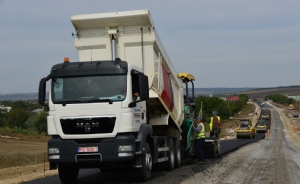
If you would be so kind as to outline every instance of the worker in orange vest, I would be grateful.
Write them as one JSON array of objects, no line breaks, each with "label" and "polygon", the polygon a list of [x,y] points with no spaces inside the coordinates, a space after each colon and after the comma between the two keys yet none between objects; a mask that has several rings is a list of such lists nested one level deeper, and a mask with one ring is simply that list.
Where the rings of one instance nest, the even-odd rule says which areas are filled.
[{"label": "worker in orange vest", "polygon": [[211,120],[209,126],[210,124],[210,137],[217,136],[215,137],[219,138],[219,134],[222,127],[222,119],[218,116],[218,112],[217,111],[213,111],[213,117],[211,117]]}]

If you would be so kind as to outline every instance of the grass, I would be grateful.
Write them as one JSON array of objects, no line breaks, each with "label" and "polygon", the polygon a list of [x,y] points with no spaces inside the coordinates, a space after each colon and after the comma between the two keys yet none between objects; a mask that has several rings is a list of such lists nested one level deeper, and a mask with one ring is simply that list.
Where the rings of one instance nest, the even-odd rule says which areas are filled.
[{"label": "grass", "polygon": [[49,137],[46,133],[39,134],[36,130],[30,129],[24,129],[16,127],[15,128],[1,127],[0,128],[0,135],[3,136],[7,136],[16,137],[22,139],[31,140],[42,141],[46,141],[50,138]]},{"label": "grass", "polygon": [[46,153],[30,154],[22,153],[19,153],[15,154],[0,154],[0,169],[12,167],[21,166],[33,165],[43,163],[48,161],[47,159],[47,155],[44,154]]},{"label": "grass", "polygon": [[246,115],[253,112],[255,107],[254,106],[253,104],[248,104],[238,113],[241,115]]},{"label": "grass", "polygon": [[[27,154],[25,149],[24,152],[15,153],[13,154],[1,153],[0,156],[0,169],[19,166],[35,165],[36,164],[47,162],[47,156],[46,154],[44,159],[44,153],[41,153]],[[26,140],[31,140],[45,142],[49,139],[49,136],[45,134],[47,133],[40,134],[36,131],[31,129],[23,129],[15,127],[16,128],[0,127],[0,135],[2,136],[6,136],[15,137]]]}]

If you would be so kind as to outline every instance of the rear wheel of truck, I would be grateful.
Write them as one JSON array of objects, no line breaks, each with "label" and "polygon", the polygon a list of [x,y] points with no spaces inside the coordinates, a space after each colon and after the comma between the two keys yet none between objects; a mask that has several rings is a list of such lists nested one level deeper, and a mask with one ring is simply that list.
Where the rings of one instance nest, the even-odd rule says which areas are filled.
[{"label": "rear wheel of truck", "polygon": [[145,149],[145,153],[143,155],[143,161],[142,168],[139,168],[138,170],[138,174],[141,180],[143,181],[147,181],[151,178],[152,164],[152,155],[151,150],[149,145],[150,144],[146,142]]},{"label": "rear wheel of truck", "polygon": [[174,138],[175,152],[175,168],[176,168],[180,167],[182,158],[181,149],[181,143],[179,139],[180,138]]},{"label": "rear wheel of truck", "polygon": [[59,165],[58,168],[58,172],[60,180],[64,183],[75,183],[77,179],[79,171],[79,169],[71,166],[61,165]]},{"label": "rear wheel of truck", "polygon": [[168,171],[172,171],[174,169],[175,165],[175,152],[174,143],[172,138],[168,138],[168,145],[169,149],[168,154],[168,161],[166,163],[166,167]]}]

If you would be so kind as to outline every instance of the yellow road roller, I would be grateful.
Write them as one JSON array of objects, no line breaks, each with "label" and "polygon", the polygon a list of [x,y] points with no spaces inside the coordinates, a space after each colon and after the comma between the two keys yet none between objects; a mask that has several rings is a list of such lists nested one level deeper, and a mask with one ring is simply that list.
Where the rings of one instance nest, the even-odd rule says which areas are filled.
[{"label": "yellow road roller", "polygon": [[251,138],[251,139],[256,137],[256,130],[254,126],[253,127],[252,123],[250,119],[240,119],[239,123],[237,124],[236,133],[236,137],[239,138]]}]

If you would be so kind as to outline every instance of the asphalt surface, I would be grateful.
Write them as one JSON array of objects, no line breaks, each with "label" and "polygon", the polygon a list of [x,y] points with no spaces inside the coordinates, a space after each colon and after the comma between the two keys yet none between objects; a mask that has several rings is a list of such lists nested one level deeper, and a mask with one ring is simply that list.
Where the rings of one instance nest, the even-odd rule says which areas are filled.
[{"label": "asphalt surface", "polygon": [[270,136],[265,139],[243,147],[223,157],[218,163],[214,163],[205,169],[197,173],[188,179],[184,180],[181,184],[195,184],[199,182],[209,184],[257,184],[261,183],[266,184],[300,184],[300,149],[297,147],[286,138],[286,131],[283,125],[283,120],[275,109],[270,106],[272,117],[272,127]]},{"label": "asphalt surface", "polygon": [[265,133],[257,133],[255,139],[239,139],[225,140],[221,141],[221,151],[219,155],[219,156],[223,156],[229,153],[238,149],[243,146],[248,144],[259,140],[264,138],[265,137]]},{"label": "asphalt surface", "polygon": [[[77,183],[122,183],[126,184],[133,183],[140,183],[132,172],[127,172],[106,173],[102,173],[97,169],[81,169],[80,172]],[[194,163],[197,161],[189,159],[183,163],[182,167],[175,170],[171,172],[165,171],[160,171],[162,170],[152,172],[152,178],[148,183],[179,183],[190,177],[191,173],[193,174],[199,172],[198,165]],[[259,140],[265,137],[263,133],[257,133],[256,139],[241,139],[225,140],[221,141],[221,150],[219,156],[219,158],[215,159],[207,159],[207,166],[215,162],[217,162],[225,155],[240,148],[240,147],[245,145]],[[28,182],[25,184],[48,184],[46,183],[53,184],[60,184],[62,183],[57,175],[48,177]],[[172,179],[168,178],[171,177]]]}]

